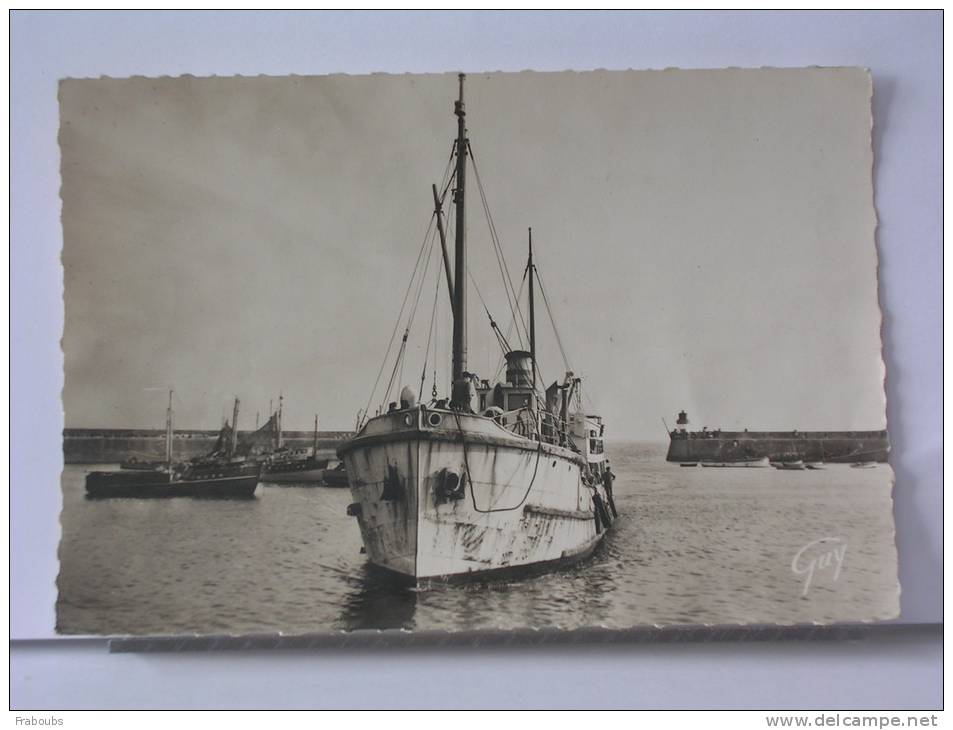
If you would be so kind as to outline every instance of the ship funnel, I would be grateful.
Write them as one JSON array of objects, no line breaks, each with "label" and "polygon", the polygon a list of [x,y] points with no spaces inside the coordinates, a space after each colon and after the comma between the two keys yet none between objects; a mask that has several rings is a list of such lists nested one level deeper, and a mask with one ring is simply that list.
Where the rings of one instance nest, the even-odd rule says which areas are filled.
[{"label": "ship funnel", "polygon": [[531,352],[520,350],[509,351],[505,356],[506,364],[506,381],[512,385],[521,386],[532,386],[532,375],[533,369]]}]

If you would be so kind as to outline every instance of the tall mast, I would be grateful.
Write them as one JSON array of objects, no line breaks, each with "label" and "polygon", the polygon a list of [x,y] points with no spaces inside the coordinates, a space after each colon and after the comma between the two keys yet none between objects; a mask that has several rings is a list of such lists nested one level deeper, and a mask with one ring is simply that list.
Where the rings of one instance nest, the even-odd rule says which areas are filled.
[{"label": "tall mast", "polygon": [[172,446],[173,438],[173,424],[172,420],[173,416],[172,408],[173,394],[173,390],[169,389],[169,400],[167,409],[166,430],[166,459],[170,482],[172,479],[172,466],[173,450]]},{"label": "tall mast", "polygon": [[532,230],[530,226],[529,231],[529,252],[527,265],[529,278],[529,306],[530,328],[530,346],[532,370],[532,381],[534,393],[536,389],[537,381],[536,348],[535,318],[534,299],[534,271],[532,241]]},{"label": "tall mast", "polygon": [[283,411],[283,395],[280,393],[277,415],[277,444],[278,448],[281,448],[283,444],[282,423]]},{"label": "tall mast", "polygon": [[465,75],[461,73],[459,77],[459,97],[455,104],[455,112],[458,122],[458,132],[456,144],[456,186],[454,194],[456,224],[455,241],[455,256],[453,320],[452,367],[453,386],[451,399],[454,406],[459,407],[468,405],[469,395],[468,385],[462,379],[467,367],[466,290],[466,279],[467,273],[465,235],[466,231],[465,208],[465,189],[466,163],[468,143],[466,135],[464,95],[464,85]]},{"label": "tall mast", "polygon": [[240,402],[238,397],[236,397],[234,403],[233,411],[232,428],[229,449],[229,456],[234,456],[237,450],[238,436],[238,419]]},{"label": "tall mast", "polygon": [[313,456],[316,457],[318,449],[318,416],[319,415],[315,414],[314,423],[313,451]]},{"label": "tall mast", "polygon": [[451,306],[452,308],[455,302],[452,276],[451,269],[446,242],[446,235],[443,224],[442,204],[435,184],[432,184],[432,190],[435,208],[435,214],[441,249]]}]

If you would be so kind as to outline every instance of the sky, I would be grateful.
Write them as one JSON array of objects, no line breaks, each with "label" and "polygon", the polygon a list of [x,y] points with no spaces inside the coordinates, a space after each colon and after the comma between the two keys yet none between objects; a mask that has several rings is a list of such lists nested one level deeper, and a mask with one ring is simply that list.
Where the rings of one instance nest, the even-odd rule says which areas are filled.
[{"label": "sky", "polygon": [[[587,408],[604,416],[609,437],[663,440],[679,409],[687,409],[693,427],[771,429],[884,429],[885,425],[872,180],[870,78],[862,69],[469,73],[466,84],[467,127],[496,230],[517,290],[525,264],[527,228],[532,227],[536,263],[572,370],[583,379]],[[283,392],[287,429],[310,429],[316,412],[324,429],[348,429],[367,404],[432,215],[431,184],[442,181],[455,132],[456,75],[73,79],[60,82],[65,307],[63,400],[67,427],[162,427],[168,387],[174,388],[177,427],[216,428],[241,397],[240,428],[251,427]],[[435,289],[442,270],[437,245],[431,251],[404,362],[395,379],[418,390],[425,351],[429,353],[424,391],[448,392],[450,325],[446,289]],[[472,169],[468,179],[468,263],[474,282],[505,333],[511,316]],[[473,284],[469,285],[469,370],[492,380],[501,355]],[[562,378],[566,369],[541,299],[537,294],[538,361],[546,383]],[[385,385],[393,366],[393,351],[382,376]]]}]

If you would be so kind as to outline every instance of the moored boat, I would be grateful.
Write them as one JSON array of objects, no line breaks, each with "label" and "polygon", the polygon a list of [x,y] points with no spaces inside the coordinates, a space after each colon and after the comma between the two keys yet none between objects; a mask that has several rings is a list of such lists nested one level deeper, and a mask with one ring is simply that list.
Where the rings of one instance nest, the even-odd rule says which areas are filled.
[{"label": "moored boat", "polygon": [[309,449],[306,453],[298,456],[292,455],[288,458],[265,462],[263,466],[262,477],[263,481],[274,483],[320,483],[323,479],[329,460],[316,458],[311,453]]},{"label": "moored boat", "polygon": [[170,473],[165,467],[151,471],[138,470],[130,472],[93,472],[87,475],[86,484],[87,496],[91,498],[158,498],[181,497],[238,499],[255,497],[259,483],[260,465],[252,461],[232,464],[187,464],[174,466]]},{"label": "moored boat", "polygon": [[805,470],[805,465],[803,460],[797,460],[782,461],[771,464],[777,469],[782,470]]},{"label": "moored boat", "polygon": [[[531,232],[526,270],[529,305],[528,350],[510,347],[483,302],[507,366],[505,379],[493,385],[467,371],[465,179],[472,150],[466,135],[462,73],[456,106],[457,136],[454,146],[455,170],[442,194],[433,186],[434,212],[453,317],[451,397],[438,399],[436,378],[429,403],[419,403],[413,388],[404,387],[395,401],[361,424],[355,436],[337,450],[345,463],[354,501],[347,511],[357,519],[369,562],[414,582],[472,577],[485,577],[549,569],[583,559],[592,553],[613,521],[612,477],[605,460],[603,420],[582,408],[580,379],[571,372],[541,392],[536,352],[534,289],[538,276],[533,260]],[[452,185],[455,218],[453,277],[444,233],[442,203]],[[506,298],[516,325],[519,319],[517,293],[510,282]],[[505,260],[491,222],[491,234],[503,275]],[[393,372],[399,372],[410,326],[409,321]]]},{"label": "moored boat", "polygon": [[731,461],[704,461],[700,462],[702,467],[730,468],[765,468],[770,465],[767,457],[753,459],[742,459]]},{"label": "moored boat", "polygon": [[[318,419],[316,414],[314,425],[314,439],[313,444],[310,448],[290,449],[284,449],[281,444],[280,415],[278,421],[278,449],[267,457],[263,465],[262,480],[271,483],[316,484],[322,482],[330,459],[318,457]],[[282,407],[279,400],[279,415]]]},{"label": "moored boat", "polygon": [[[237,430],[234,426],[237,422],[239,402],[236,398],[232,427],[224,426],[215,450],[210,455],[184,463],[174,463],[172,449],[173,432],[172,421],[172,402],[173,394],[170,389],[166,429],[166,459],[163,464],[147,469],[90,472],[85,479],[86,490],[88,498],[158,498],[185,497],[242,499],[255,497],[258,486],[261,468],[259,463],[234,456]],[[226,454],[218,450],[223,443],[228,443]]]}]

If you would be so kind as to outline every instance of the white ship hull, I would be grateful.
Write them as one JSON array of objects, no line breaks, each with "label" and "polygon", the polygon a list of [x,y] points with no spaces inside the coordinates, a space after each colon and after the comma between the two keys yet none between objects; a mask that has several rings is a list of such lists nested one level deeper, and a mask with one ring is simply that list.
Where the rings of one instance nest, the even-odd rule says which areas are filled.
[{"label": "white ship hull", "polygon": [[[339,451],[346,462],[354,503],[349,511],[357,517],[368,559],[375,565],[414,579],[439,579],[546,568],[581,559],[591,553],[605,532],[597,520],[593,489],[582,481],[583,457],[569,449],[516,436],[489,418],[412,408],[372,419],[360,434]],[[462,482],[448,498],[446,486],[447,474],[462,476]],[[606,500],[600,485],[600,499]]]}]

